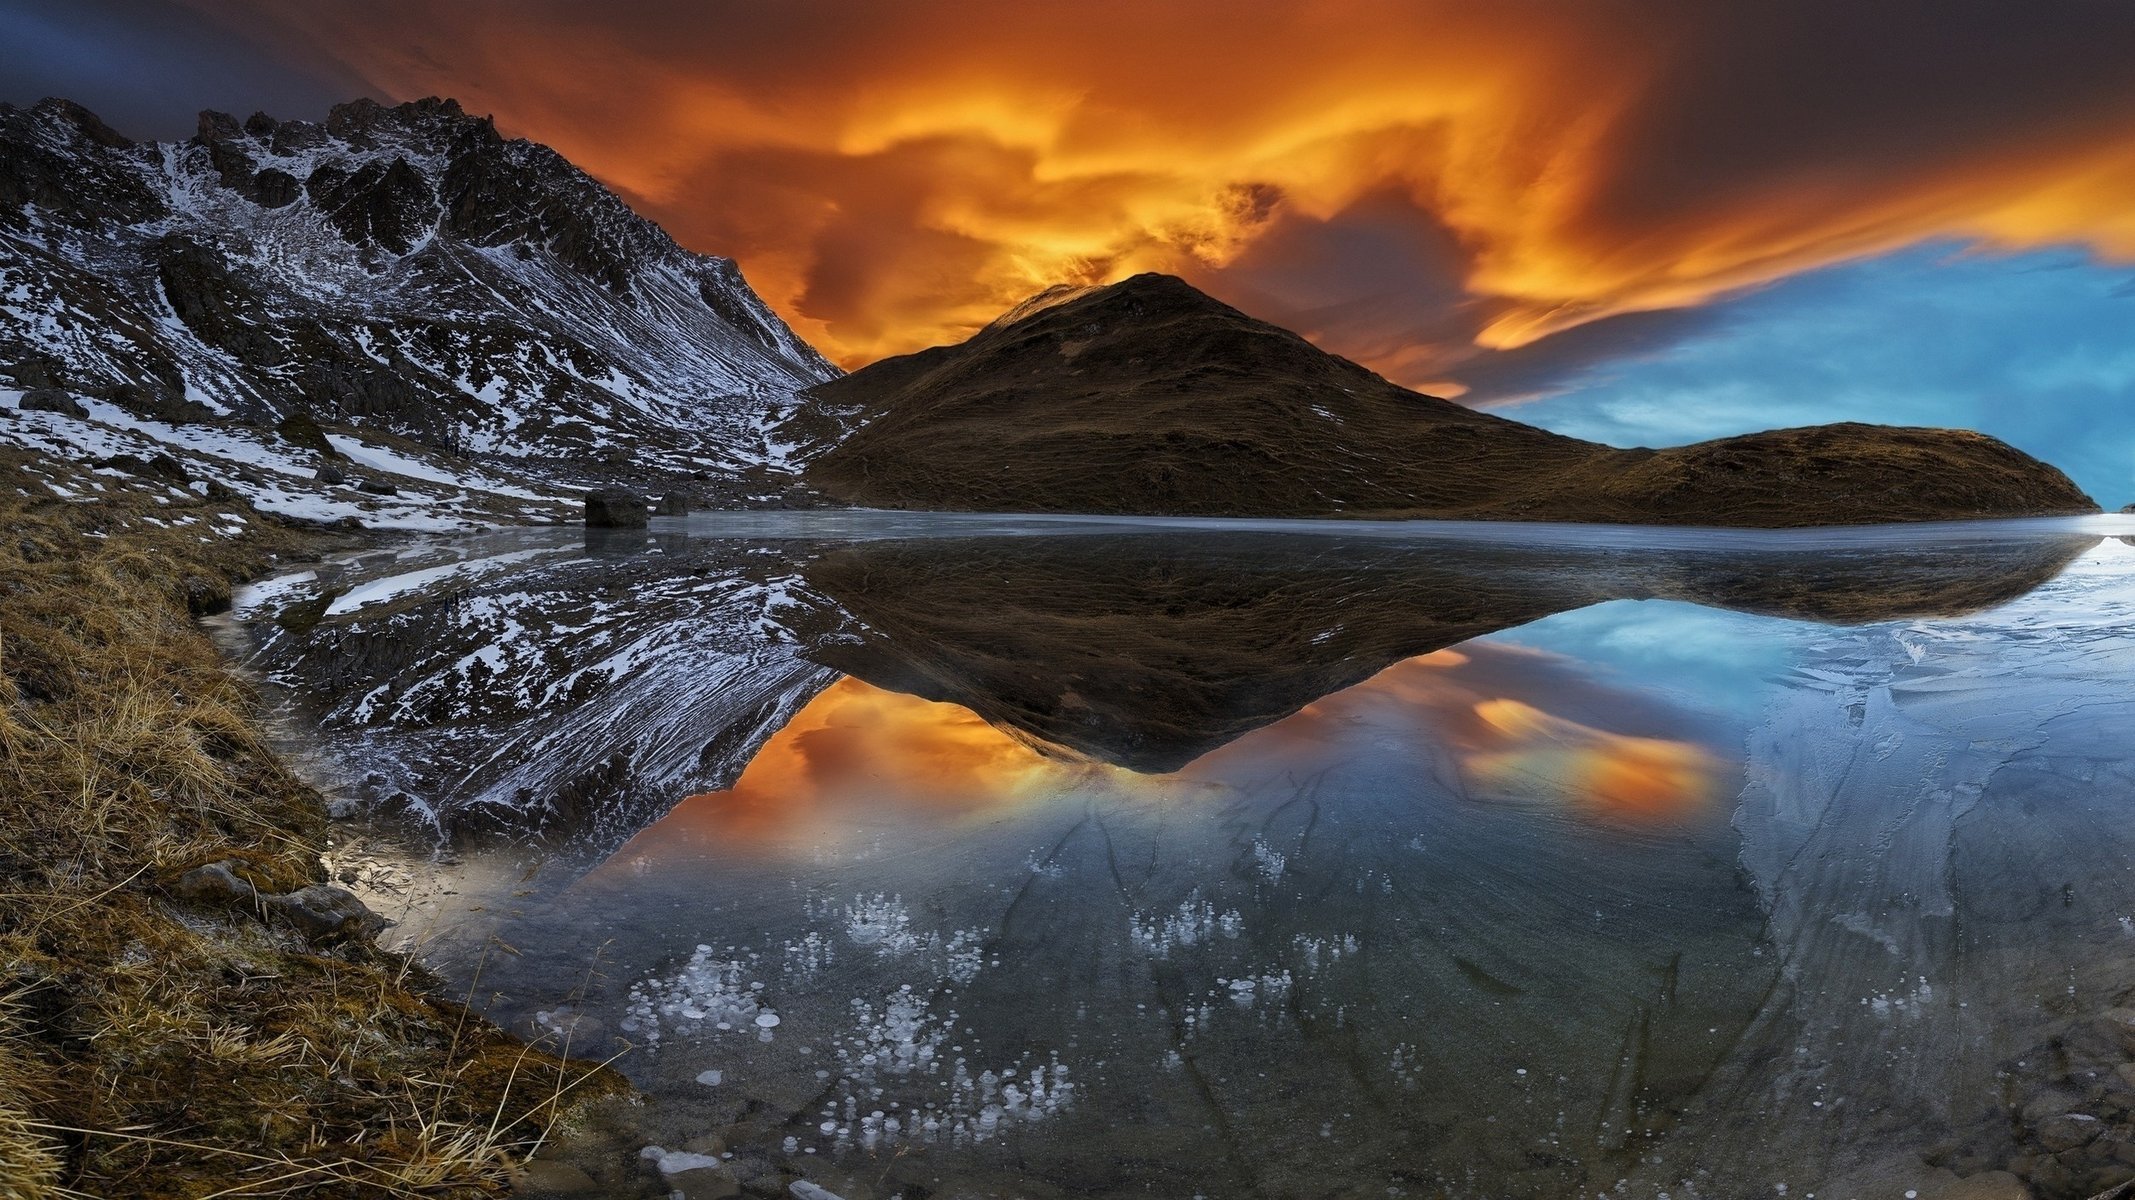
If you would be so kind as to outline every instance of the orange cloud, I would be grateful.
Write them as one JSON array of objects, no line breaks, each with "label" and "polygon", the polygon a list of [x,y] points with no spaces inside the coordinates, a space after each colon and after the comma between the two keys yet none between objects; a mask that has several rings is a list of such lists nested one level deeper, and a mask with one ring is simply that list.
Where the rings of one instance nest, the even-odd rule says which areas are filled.
[{"label": "orange cloud", "polygon": [[1507,643],[1475,642],[1398,662],[1363,683],[1333,694],[1198,760],[1182,774],[1202,779],[1263,770],[1270,760],[1346,759],[1359,726],[1444,746],[1470,783],[1494,795],[1570,807],[1598,817],[1639,820],[1683,818],[1711,806],[1722,790],[1726,764],[1708,747],[1696,715],[1590,675],[1577,661]]},{"label": "orange cloud", "polygon": [[1671,739],[1624,736],[1555,716],[1515,699],[1503,698],[1478,702],[1474,713],[1492,734],[1489,747],[1468,752],[1463,763],[1478,779],[1495,788],[1559,792],[1579,803],[1612,815],[1642,818],[1675,816],[1700,808],[1712,799],[1717,786],[1717,764],[1710,754],[1694,744]]},{"label": "orange cloud", "polygon": [[553,0],[335,5],[193,0],[204,12],[372,82],[391,98],[453,94],[509,131],[548,142],[644,206],[690,246],[731,255],[803,334],[848,365],[965,336],[1015,300],[1052,282],[1101,282],[1146,269],[1172,270],[1409,382],[1448,384],[1564,330],[1629,314],[1675,309],[1831,262],[1939,237],[2010,248],[2075,241],[2113,258],[2135,258],[2135,77],[2124,69],[2135,9],[2065,0],[2022,6],[1675,0],[1334,0],[1292,4],[1197,1],[978,6],[967,2],[579,5]]},{"label": "orange cloud", "polygon": [[1043,782],[1063,783],[1075,768],[1044,757],[962,707],[889,692],[845,676],[816,696],[759,748],[730,789],[687,797],[660,825],[664,837],[713,842],[772,840],[820,835],[826,821],[868,810],[893,811],[949,820],[1018,801]]}]

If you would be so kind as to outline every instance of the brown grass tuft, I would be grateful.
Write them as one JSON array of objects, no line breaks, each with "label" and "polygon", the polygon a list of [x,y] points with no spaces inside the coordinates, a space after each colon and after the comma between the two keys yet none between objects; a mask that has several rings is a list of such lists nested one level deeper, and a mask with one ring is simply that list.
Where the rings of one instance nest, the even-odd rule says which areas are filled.
[{"label": "brown grass tuft", "polygon": [[118,489],[89,504],[47,499],[19,461],[0,458],[0,1200],[76,1195],[143,1197],[492,1195],[570,1102],[621,1088],[614,1074],[531,1048],[439,996],[425,972],[364,942],[322,949],[267,921],[258,905],[189,906],[169,890],[185,869],[218,861],[263,893],[322,882],[323,803],[269,752],[253,719],[253,700],[191,618],[198,608],[228,598],[229,581],[262,571],[274,554],[301,551],[296,535],[248,512],[247,535],[203,540],[204,521],[181,527],[172,520],[189,506]]}]

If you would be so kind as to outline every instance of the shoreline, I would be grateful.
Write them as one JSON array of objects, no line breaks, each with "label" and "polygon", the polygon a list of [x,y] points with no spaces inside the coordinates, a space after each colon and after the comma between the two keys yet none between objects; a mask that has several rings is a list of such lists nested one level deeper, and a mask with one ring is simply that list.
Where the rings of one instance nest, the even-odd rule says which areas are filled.
[{"label": "shoreline", "polygon": [[0,889],[0,1171],[15,1195],[220,1195],[501,1194],[533,1151],[595,1098],[630,1094],[619,1072],[519,1040],[468,1008],[415,960],[376,945],[381,920],[327,873],[327,804],[272,745],[257,696],[197,618],[227,606],[234,584],[349,543],[269,522],[249,506],[116,489],[90,504],[47,498],[17,460],[1,461],[0,495]]}]

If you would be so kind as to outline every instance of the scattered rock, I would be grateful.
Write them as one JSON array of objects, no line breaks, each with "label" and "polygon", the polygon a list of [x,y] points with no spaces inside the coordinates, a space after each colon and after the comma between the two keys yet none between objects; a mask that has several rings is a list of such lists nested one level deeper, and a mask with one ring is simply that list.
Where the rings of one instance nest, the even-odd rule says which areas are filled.
[{"label": "scattered rock", "polygon": [[177,898],[197,903],[219,903],[253,898],[257,890],[237,876],[227,863],[215,862],[193,868],[181,874],[170,886],[170,890]]},{"label": "scattered rock", "polygon": [[384,928],[387,922],[369,909],[359,897],[345,888],[330,884],[314,884],[295,891],[261,898],[269,910],[281,916],[310,941],[322,943],[364,939],[373,936]]},{"label": "scattered rock", "polygon": [[391,496],[398,494],[396,486],[381,480],[371,479],[363,479],[356,484],[358,490],[366,493],[378,495]]},{"label": "scattered rock", "polygon": [[584,521],[587,526],[599,528],[642,528],[648,525],[648,506],[643,496],[617,489],[592,492],[585,498]]},{"label": "scattered rock", "polygon": [[2040,1089],[2028,1098],[2018,1113],[2024,1124],[2034,1126],[2081,1105],[2084,1099],[2083,1092],[2064,1084],[2054,1084]]},{"label": "scattered rock", "polygon": [[683,1143],[683,1149],[692,1153],[718,1158],[723,1158],[728,1148],[725,1140],[719,1133],[707,1132],[690,1138]]},{"label": "scattered rock", "polygon": [[315,480],[327,486],[344,486],[348,481],[346,474],[332,462],[322,462],[315,474]]},{"label": "scattered rock", "polygon": [[181,485],[190,482],[191,477],[182,464],[171,455],[160,453],[145,457],[124,453],[97,459],[95,465],[117,469],[141,478],[158,479]]},{"label": "scattered rock", "polygon": [[244,903],[256,904],[261,912],[280,917],[313,943],[324,943],[371,938],[388,923],[368,908],[353,892],[333,884],[314,884],[283,893],[263,892],[240,876],[229,859],[192,867],[167,885],[174,897],[195,903],[222,906]]},{"label": "scattered rock", "polygon": [[2058,1153],[2087,1145],[2098,1137],[2105,1127],[2097,1117],[2081,1113],[2065,1113],[2042,1122],[2036,1127],[2034,1134],[2039,1143],[2051,1152]]},{"label": "scattered rock", "polygon": [[106,396],[112,402],[138,416],[174,424],[201,423],[215,420],[216,414],[204,405],[166,388],[145,386],[129,382],[116,385],[106,390]]},{"label": "scattered rock", "polygon": [[548,1160],[537,1159],[522,1164],[513,1172],[511,1183],[515,1194],[541,1198],[581,1196],[596,1192],[598,1183],[583,1170],[569,1164]]},{"label": "scattered rock", "polygon": [[50,412],[78,419],[86,419],[87,413],[78,400],[66,392],[56,388],[36,388],[22,394],[19,406],[23,412]]}]

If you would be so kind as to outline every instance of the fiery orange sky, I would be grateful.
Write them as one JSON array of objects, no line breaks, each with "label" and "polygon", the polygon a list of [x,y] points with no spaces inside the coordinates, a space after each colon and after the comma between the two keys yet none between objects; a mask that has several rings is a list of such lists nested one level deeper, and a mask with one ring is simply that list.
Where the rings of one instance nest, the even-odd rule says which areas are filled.
[{"label": "fiery orange sky", "polygon": [[584,165],[696,249],[731,255],[796,329],[845,366],[962,337],[1039,287],[1166,269],[1409,384],[1503,400],[1527,394],[1567,362],[1635,349],[1713,298],[1832,262],[1941,237],[2006,249],[2072,242],[2112,261],[2135,259],[2135,6],[2101,0],[2008,3],[1828,0],[1338,0],[1285,4],[1188,0],[1011,5],[941,0],[587,4],[550,0],[290,4],[275,0],[190,0],[198,10],[293,61],[359,80],[386,100],[447,94]]}]

